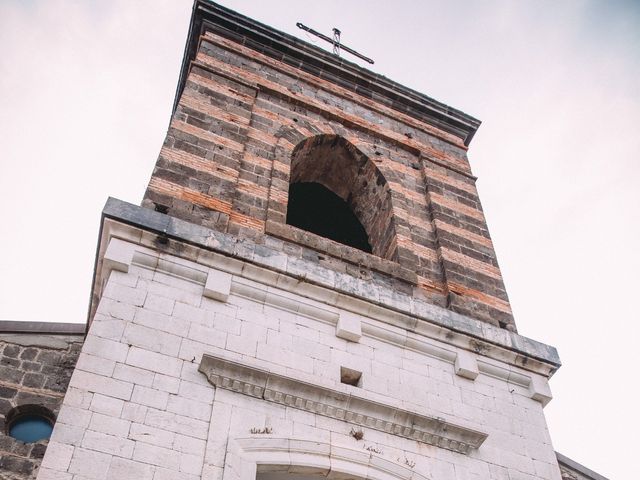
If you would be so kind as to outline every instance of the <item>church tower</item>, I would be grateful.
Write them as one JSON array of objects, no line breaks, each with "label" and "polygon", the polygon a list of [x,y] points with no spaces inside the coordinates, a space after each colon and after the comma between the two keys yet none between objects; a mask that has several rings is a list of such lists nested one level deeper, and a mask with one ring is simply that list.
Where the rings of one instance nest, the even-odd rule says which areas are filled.
[{"label": "church tower", "polygon": [[103,211],[90,311],[90,326],[37,479],[238,480],[304,480],[327,476],[334,479],[409,480],[560,480],[561,476],[542,410],[551,397],[547,381],[561,364],[554,348],[518,335],[467,157],[467,149],[480,122],[466,114],[318,48],[206,0],[196,0],[170,126],[140,207],[110,198]]}]

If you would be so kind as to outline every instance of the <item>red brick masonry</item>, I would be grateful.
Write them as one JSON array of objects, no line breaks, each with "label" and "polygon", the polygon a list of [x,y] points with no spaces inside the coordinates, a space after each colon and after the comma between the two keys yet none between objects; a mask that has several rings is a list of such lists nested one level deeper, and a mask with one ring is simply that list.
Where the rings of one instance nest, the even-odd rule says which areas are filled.
[{"label": "red brick masonry", "polygon": [[[462,139],[341,86],[305,72],[208,31],[202,38],[142,204],[151,208],[162,205],[169,215],[233,234],[245,236],[261,244],[274,236],[287,240],[282,247],[289,255],[304,254],[294,243],[322,253],[317,260],[342,272],[372,269],[399,279],[418,296],[427,298],[430,302],[496,325],[515,329],[511,310]],[[337,144],[358,163],[358,191],[369,190],[353,203],[354,211],[367,231],[375,255],[369,255],[285,224],[289,183],[292,178],[292,166],[314,146]],[[310,172],[297,169],[293,181],[310,177]],[[334,184],[332,190],[339,189],[338,178],[332,178]],[[364,209],[365,197],[369,203],[376,208]],[[345,173],[345,183],[354,175]]]}]

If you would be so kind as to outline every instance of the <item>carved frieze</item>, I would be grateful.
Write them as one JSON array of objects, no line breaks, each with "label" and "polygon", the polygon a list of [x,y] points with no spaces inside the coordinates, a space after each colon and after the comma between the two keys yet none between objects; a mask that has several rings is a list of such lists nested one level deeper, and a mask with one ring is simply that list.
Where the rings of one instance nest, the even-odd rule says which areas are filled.
[{"label": "carved frieze", "polygon": [[199,369],[214,386],[264,400],[332,418],[367,428],[373,429],[465,454],[471,450],[479,448],[487,437],[487,434],[454,424],[441,419],[422,415],[367,399],[362,395],[347,393],[312,384],[257,368],[204,354]]}]

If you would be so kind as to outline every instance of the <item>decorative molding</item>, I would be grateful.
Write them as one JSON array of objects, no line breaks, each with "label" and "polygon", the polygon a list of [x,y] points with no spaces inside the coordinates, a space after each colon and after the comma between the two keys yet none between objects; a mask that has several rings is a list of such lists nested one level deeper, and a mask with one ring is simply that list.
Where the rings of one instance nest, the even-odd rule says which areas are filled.
[{"label": "decorative molding", "polygon": [[426,480],[430,478],[415,470],[411,461],[399,459],[389,459],[380,454],[362,449],[352,448],[348,446],[297,438],[256,438],[237,438],[228,442],[225,470],[228,468],[238,475],[234,477],[240,480],[256,480],[256,474],[262,472],[304,475],[319,479],[326,478],[340,479],[345,478],[357,478],[373,480],[387,480],[391,478],[399,480]]},{"label": "decorative molding", "polygon": [[[362,322],[362,335],[371,335],[370,330],[404,331],[403,335],[396,335],[398,344],[411,348],[427,348],[425,340],[429,339],[479,354],[514,367],[549,377],[560,367],[560,361],[555,348],[513,333],[407,296],[399,294],[389,297],[388,290],[372,282],[366,282],[350,277],[346,288],[343,281],[339,288],[329,280],[347,275],[327,272],[320,266],[301,260],[278,267],[270,263],[271,257],[264,255],[265,246],[261,246],[261,253],[253,252],[250,242],[245,241],[240,244],[231,236],[150,210],[110,198],[105,206],[89,318],[93,316],[105,277],[100,260],[111,238],[116,237],[138,245],[137,249],[146,251],[151,255],[158,255],[157,233],[170,237],[170,245],[160,251],[161,258],[170,258],[185,266],[189,264],[205,282],[208,267],[233,274],[232,293],[237,279],[246,279],[260,284],[265,288],[289,292],[324,304],[377,320],[390,326]],[[455,359],[455,351],[449,354],[452,364]],[[511,374],[511,367],[502,373]],[[269,253],[277,256],[276,250]]]},{"label": "decorative molding", "polygon": [[256,398],[339,420],[461,453],[468,454],[470,450],[479,448],[487,437],[487,434],[453,424],[442,419],[430,417],[403,410],[367,399],[353,392],[347,393],[304,382],[250,366],[234,362],[210,355],[204,353],[198,370],[203,373],[214,386]]},{"label": "decorative molding", "polygon": [[[332,298],[320,298],[314,286],[297,282],[296,288],[291,288],[291,279],[268,270],[214,253],[192,260],[158,252],[143,245],[154,239],[149,233],[146,241],[129,237],[124,233],[129,227],[116,223],[109,225],[109,246],[113,241],[126,242],[133,253],[132,265],[168,274],[199,285],[205,286],[211,274],[217,272],[230,279],[230,293],[246,299],[304,316],[336,327],[336,335],[340,337],[339,319],[343,316],[361,317],[361,335],[424,354],[451,364],[456,374],[473,380],[474,373],[473,362],[463,362],[467,366],[463,369],[459,355],[474,357],[478,372],[523,387],[523,394],[545,405],[552,399],[548,388],[531,388],[532,378],[539,374],[546,378],[548,371],[537,369],[535,359],[527,365],[532,372],[525,372],[509,364],[509,359],[500,355],[501,351],[491,348],[483,348],[481,352],[471,352],[465,349],[464,338],[458,339],[459,334],[446,336],[446,343],[457,349],[444,348],[438,344],[443,339],[429,335],[415,324],[415,319],[389,310],[374,306],[365,311],[366,303],[357,299],[345,298],[334,292]],[[111,270],[104,268],[98,278],[102,282]],[[326,307],[321,303],[336,305]],[[476,348],[480,345],[476,340]]]}]

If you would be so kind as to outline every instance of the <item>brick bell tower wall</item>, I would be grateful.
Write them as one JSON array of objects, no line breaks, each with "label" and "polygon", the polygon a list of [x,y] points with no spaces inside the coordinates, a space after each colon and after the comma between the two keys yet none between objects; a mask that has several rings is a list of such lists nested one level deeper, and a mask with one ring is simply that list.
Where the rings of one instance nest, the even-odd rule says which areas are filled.
[{"label": "brick bell tower wall", "polygon": [[[513,317],[466,153],[468,138],[425,115],[398,106],[372,91],[346,79],[328,75],[321,59],[305,53],[292,67],[278,50],[255,51],[248,39],[220,28],[203,26],[193,58],[183,75],[184,83],[166,138],[142,204],[184,220],[263,243],[271,236],[286,240],[287,253],[317,255],[318,262],[339,271],[349,270],[363,278],[380,272],[389,275],[394,288],[483,321],[515,331]],[[328,140],[350,147],[365,164],[354,188],[366,193],[359,198],[381,198],[365,213],[373,256],[285,224],[288,196],[297,151],[316,147],[329,157],[333,153]],[[330,189],[340,196],[340,178],[335,177]],[[353,186],[346,168],[342,188]],[[352,66],[364,76],[372,72]]]}]

